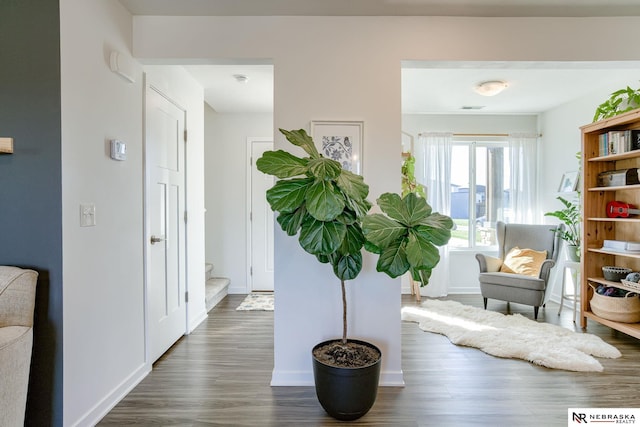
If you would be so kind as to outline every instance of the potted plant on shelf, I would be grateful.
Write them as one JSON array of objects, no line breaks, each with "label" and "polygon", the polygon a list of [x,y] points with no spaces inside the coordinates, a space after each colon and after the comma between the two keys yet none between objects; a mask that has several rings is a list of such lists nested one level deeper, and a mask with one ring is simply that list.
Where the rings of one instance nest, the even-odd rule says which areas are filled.
[{"label": "potted plant on shelf", "polygon": [[561,239],[565,241],[569,258],[573,261],[580,261],[580,230],[581,216],[579,204],[567,200],[560,196],[556,197],[564,206],[564,208],[551,212],[544,213],[545,216],[551,216],[559,219],[564,226],[561,225],[553,229],[560,234]]},{"label": "potted plant on shelf", "polygon": [[614,91],[608,99],[597,107],[594,115],[593,122],[612,117],[636,109],[640,107],[640,89],[633,89],[628,86],[626,88]]},{"label": "potted plant on shelf", "polygon": [[[298,157],[283,150],[265,152],[256,164],[261,172],[276,176],[279,180],[267,192],[266,196],[272,210],[278,212],[277,221],[288,235],[297,236],[302,249],[316,257],[319,262],[330,264],[341,285],[343,312],[343,325],[342,338],[319,343],[312,350],[316,393],[321,404],[328,414],[339,420],[354,420],[366,414],[376,399],[382,353],[375,345],[364,341],[348,339],[345,282],[357,278],[362,268],[362,250],[366,242],[366,249],[380,254],[377,269],[395,277],[409,270],[419,277],[428,277],[439,260],[434,244],[447,244],[453,224],[451,218],[432,212],[426,201],[411,194],[404,198],[390,193],[383,194],[379,200],[381,210],[387,214],[368,215],[371,204],[367,199],[369,188],[362,177],[342,168],[339,162],[320,155],[311,137],[303,129],[290,131],[279,129],[290,143],[303,149],[309,157]],[[366,219],[366,228],[363,233],[363,223]]]}]

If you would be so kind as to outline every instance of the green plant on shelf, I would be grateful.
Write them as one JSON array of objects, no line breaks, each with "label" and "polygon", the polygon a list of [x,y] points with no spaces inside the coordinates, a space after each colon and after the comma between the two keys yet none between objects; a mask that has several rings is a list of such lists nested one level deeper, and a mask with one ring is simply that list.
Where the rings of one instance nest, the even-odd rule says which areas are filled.
[{"label": "green plant on shelf", "polygon": [[629,85],[626,88],[618,90],[612,93],[609,99],[608,99],[597,107],[595,113],[593,120],[594,122],[611,117],[636,109],[640,107],[640,88],[636,89],[632,89]]}]

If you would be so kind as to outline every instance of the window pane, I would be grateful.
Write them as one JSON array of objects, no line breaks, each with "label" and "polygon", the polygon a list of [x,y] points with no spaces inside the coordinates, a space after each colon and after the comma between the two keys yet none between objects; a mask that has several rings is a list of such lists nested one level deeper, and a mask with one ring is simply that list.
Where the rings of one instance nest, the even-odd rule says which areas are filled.
[{"label": "window pane", "polygon": [[509,151],[507,144],[500,142],[486,142],[459,142],[453,145],[452,149],[451,184],[451,216],[454,221],[455,225],[449,245],[458,248],[496,245],[495,229],[497,221],[509,222],[511,218],[509,184],[510,186]]},{"label": "window pane", "polygon": [[477,246],[497,245],[495,237],[495,226],[498,221],[508,220],[510,211],[508,208],[510,200],[508,187],[510,182],[509,169],[508,147],[492,144],[477,147],[476,152],[476,202]]},{"label": "window pane", "polygon": [[470,169],[469,164],[470,145],[455,145],[452,147],[451,184],[451,216],[454,221],[455,225],[449,245],[453,247],[469,247],[470,243],[469,234],[470,207],[469,200],[469,189],[470,187],[469,174]]}]

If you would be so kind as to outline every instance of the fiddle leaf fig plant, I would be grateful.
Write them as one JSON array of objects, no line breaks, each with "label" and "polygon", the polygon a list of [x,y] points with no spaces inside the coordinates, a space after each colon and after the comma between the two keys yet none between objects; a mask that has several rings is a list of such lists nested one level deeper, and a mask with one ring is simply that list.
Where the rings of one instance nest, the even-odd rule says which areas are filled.
[{"label": "fiddle leaf fig plant", "polygon": [[[451,218],[433,212],[425,200],[412,193],[402,198],[398,194],[385,193],[377,200],[384,214],[367,214],[372,206],[367,199],[369,188],[362,177],[342,168],[339,162],[322,156],[305,130],[279,130],[290,143],[301,148],[308,156],[298,157],[283,150],[265,152],[255,165],[262,172],[280,178],[273,187],[267,190],[266,197],[271,209],[278,213],[277,222],[289,236],[298,236],[299,245],[307,252],[315,256],[319,262],[331,264],[334,274],[341,282],[343,309],[343,327],[342,344],[347,343],[347,309],[345,281],[356,279],[362,269],[362,248],[380,255],[377,270],[396,277],[410,270],[413,276],[426,283],[433,269],[440,259],[436,246],[448,243],[453,225]],[[366,239],[362,226],[366,227]]]},{"label": "fiddle leaf fig plant", "polygon": [[272,210],[278,212],[277,221],[283,230],[290,236],[298,236],[299,245],[307,252],[313,255],[322,263],[328,263],[332,266],[334,275],[340,280],[343,299],[343,331],[342,342],[346,345],[347,335],[345,281],[355,279],[362,269],[362,250],[365,240],[361,227],[361,218],[371,209],[371,204],[367,199],[369,188],[362,177],[342,168],[339,162],[320,155],[311,137],[303,129],[290,131],[279,129],[290,143],[303,149],[307,157],[298,157],[283,150],[267,151],[256,163],[257,168],[264,173],[276,176],[279,180],[265,194]]}]

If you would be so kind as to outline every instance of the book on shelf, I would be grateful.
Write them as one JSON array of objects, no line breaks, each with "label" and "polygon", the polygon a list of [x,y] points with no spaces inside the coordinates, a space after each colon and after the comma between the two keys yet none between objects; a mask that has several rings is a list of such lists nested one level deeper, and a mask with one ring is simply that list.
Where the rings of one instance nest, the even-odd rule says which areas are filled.
[{"label": "book on shelf", "polygon": [[604,240],[602,248],[603,250],[607,250],[619,252],[640,252],[640,242],[631,241],[609,240]]},{"label": "book on shelf", "polygon": [[632,130],[623,130],[611,131],[598,135],[599,141],[599,156],[605,156],[615,154],[619,154],[640,149],[640,129],[634,129]]}]

